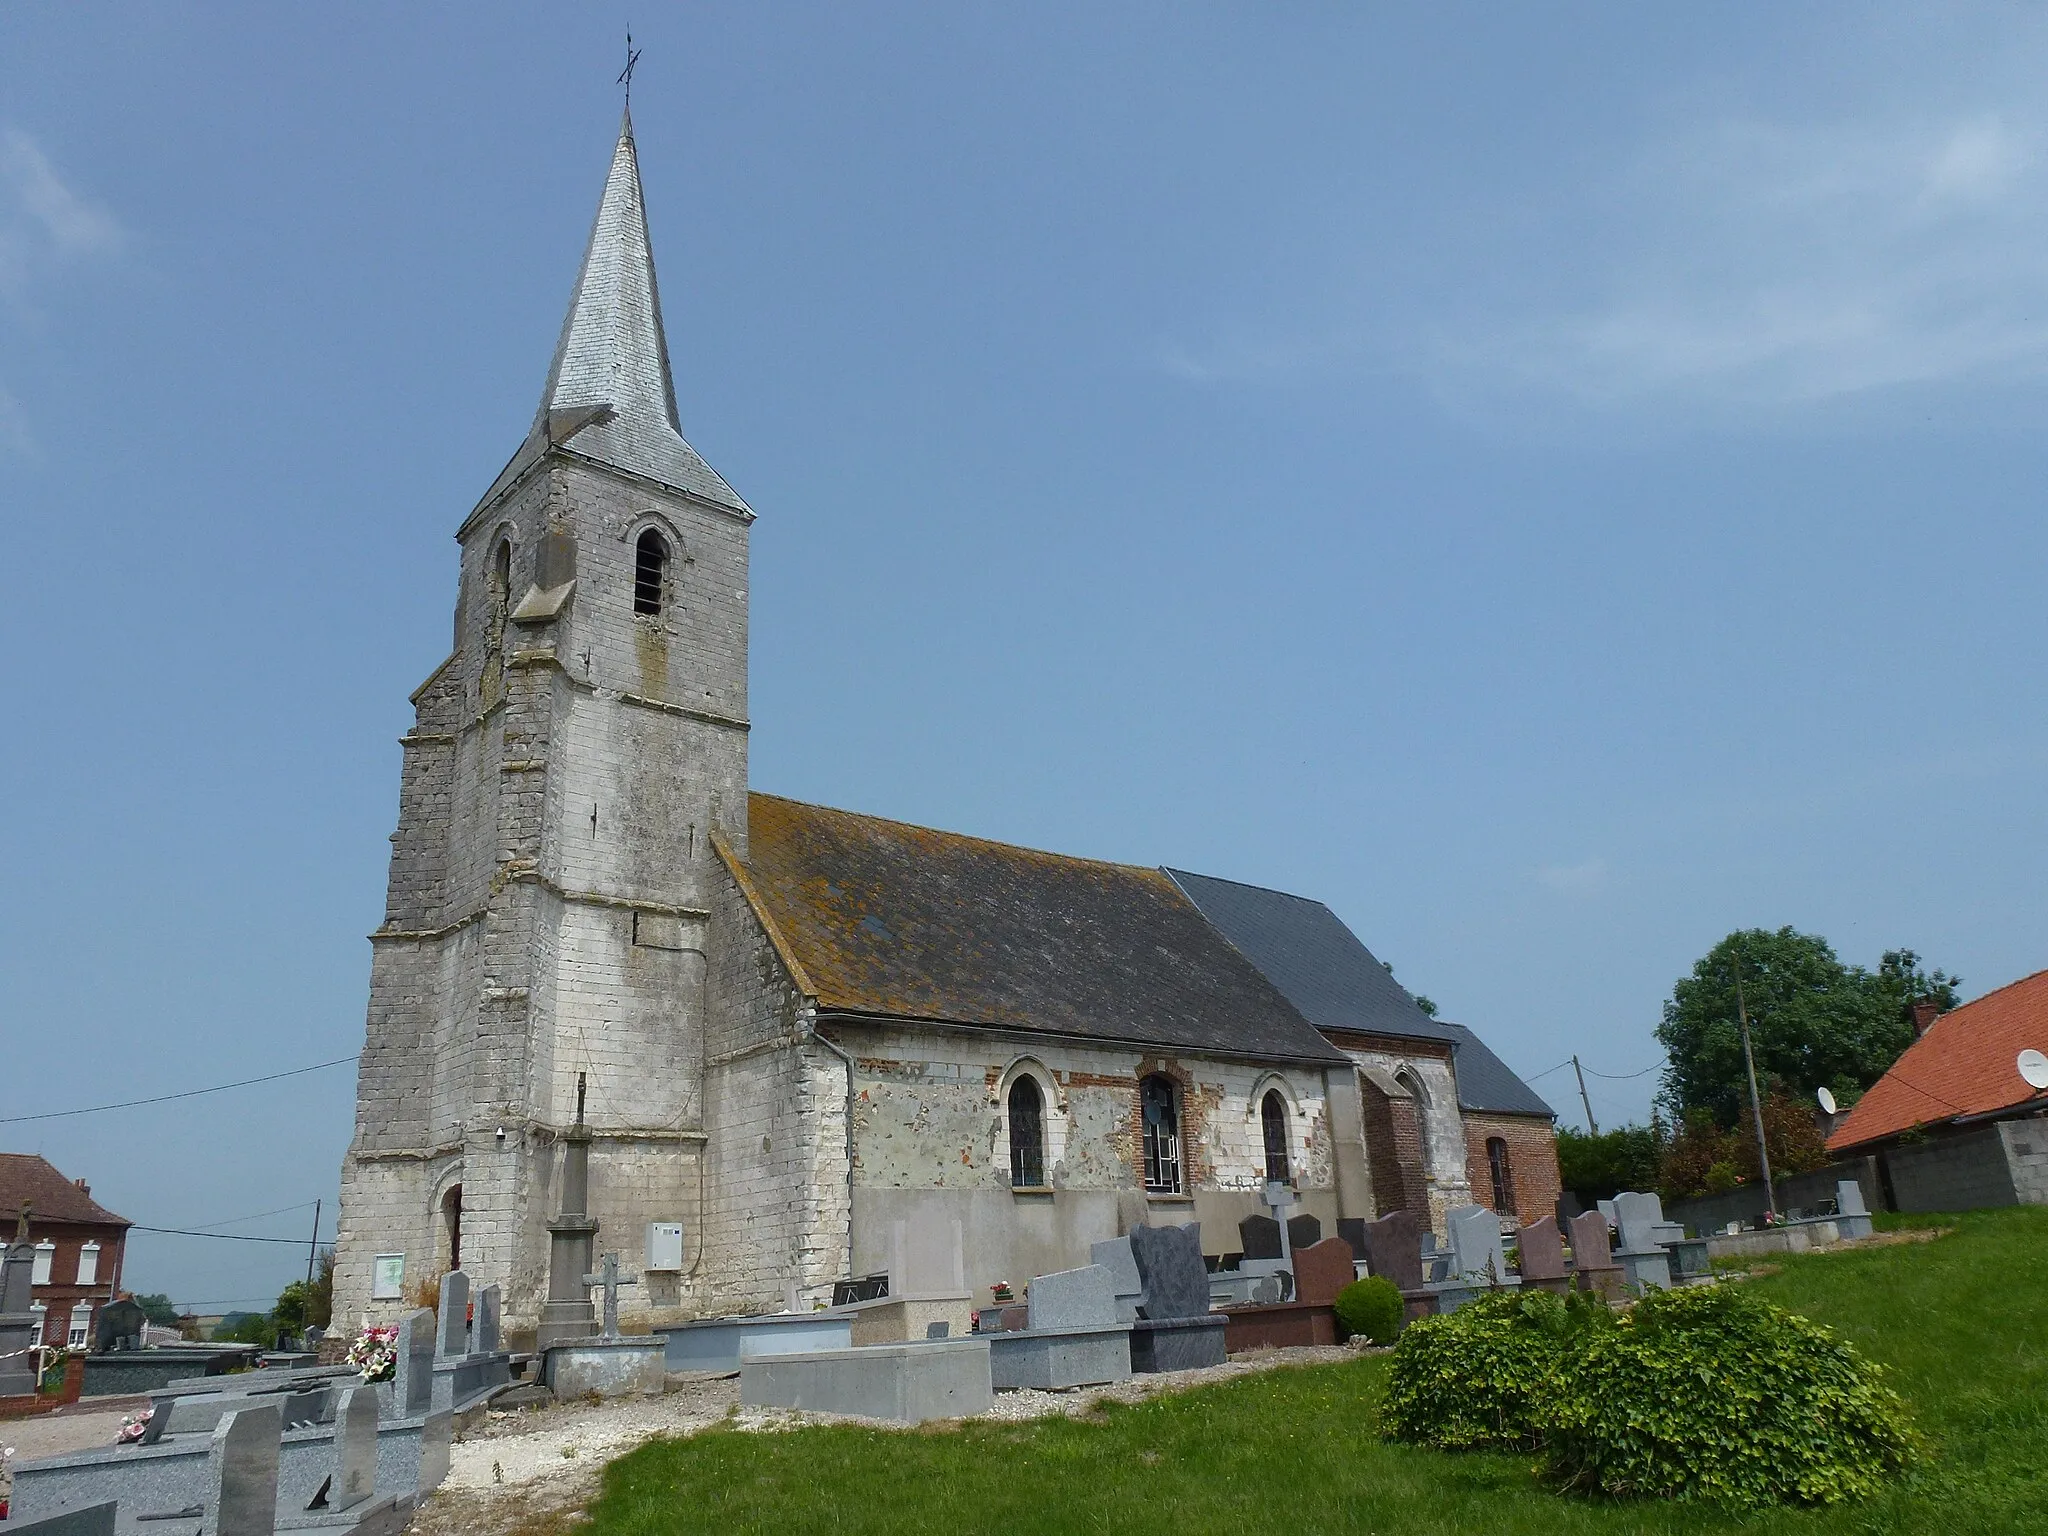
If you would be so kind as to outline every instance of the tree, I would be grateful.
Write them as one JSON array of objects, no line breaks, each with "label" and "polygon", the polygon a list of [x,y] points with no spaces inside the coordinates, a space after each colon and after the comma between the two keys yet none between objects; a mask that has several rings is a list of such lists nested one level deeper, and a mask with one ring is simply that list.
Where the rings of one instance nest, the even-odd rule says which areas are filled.
[{"label": "tree", "polygon": [[1658,1188],[1662,1148],[1655,1128],[1631,1125],[1592,1135],[1566,1127],[1557,1130],[1556,1145],[1561,1185],[1587,1203],[1610,1198],[1623,1191],[1647,1191]]},{"label": "tree", "polygon": [[[1753,1124],[1747,1116],[1736,1126],[1724,1128],[1715,1124],[1709,1111],[1695,1110],[1664,1152],[1658,1184],[1665,1197],[1674,1200],[1723,1192],[1762,1179]],[[1777,1089],[1762,1100],[1763,1120],[1774,1180],[1824,1166],[1829,1157],[1812,1106]]]},{"label": "tree", "polygon": [[159,1293],[132,1296],[133,1301],[141,1307],[149,1324],[174,1329],[179,1326],[179,1315],[176,1308],[166,1295]]},{"label": "tree", "polygon": [[1776,1085],[1795,1100],[1808,1100],[1824,1085],[1843,1103],[1851,1103],[1888,1068],[1914,1037],[1911,1005],[1923,997],[1953,1007],[1957,977],[1922,971],[1919,956],[1910,950],[1886,951],[1877,974],[1842,962],[1825,939],[1786,927],[1773,931],[1755,929],[1730,933],[1675,985],[1656,1033],[1668,1056],[1661,1095],[1675,1122],[1687,1126],[1693,1113],[1705,1111],[1717,1128],[1731,1128],[1747,1114],[1748,1092],[1738,1023],[1737,977],[1750,1026],[1760,1090]]}]

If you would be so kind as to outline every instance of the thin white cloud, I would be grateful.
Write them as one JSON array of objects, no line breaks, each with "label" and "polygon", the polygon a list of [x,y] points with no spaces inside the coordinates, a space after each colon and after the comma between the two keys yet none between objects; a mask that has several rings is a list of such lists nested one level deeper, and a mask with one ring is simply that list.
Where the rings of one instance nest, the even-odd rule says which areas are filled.
[{"label": "thin white cloud", "polygon": [[18,299],[24,295],[31,279],[80,259],[108,255],[119,248],[124,238],[120,224],[104,207],[67,184],[33,136],[17,128],[0,129],[0,290]]},{"label": "thin white cloud", "polygon": [[1604,858],[1594,857],[1577,863],[1543,866],[1535,872],[1538,882],[1560,893],[1570,895],[1590,895],[1604,888],[1608,880],[1608,867]]},{"label": "thin white cloud", "polygon": [[1723,122],[1649,150],[1609,191],[1586,233],[1614,254],[1592,268],[1589,296],[1545,314],[1473,316],[1439,358],[1467,378],[1492,370],[1502,383],[1550,388],[1592,402],[1679,393],[1773,405],[1818,400],[1900,385],[2048,374],[2048,171],[2039,124],[1983,113],[1974,117],[1890,127],[1872,124],[1793,127],[1751,120]]}]

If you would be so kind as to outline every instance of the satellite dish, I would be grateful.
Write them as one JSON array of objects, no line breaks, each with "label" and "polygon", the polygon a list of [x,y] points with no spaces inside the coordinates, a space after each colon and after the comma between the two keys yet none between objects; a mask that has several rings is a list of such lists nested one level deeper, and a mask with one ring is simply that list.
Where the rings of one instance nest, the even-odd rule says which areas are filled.
[{"label": "satellite dish", "polygon": [[2038,1091],[2048,1088],[2048,1056],[2038,1050],[2029,1048],[2018,1053],[2016,1064],[2019,1074],[2028,1085]]},{"label": "satellite dish", "polygon": [[1832,1116],[1837,1111],[1837,1102],[1829,1087],[1823,1086],[1817,1090],[1817,1098],[1822,1111]]}]

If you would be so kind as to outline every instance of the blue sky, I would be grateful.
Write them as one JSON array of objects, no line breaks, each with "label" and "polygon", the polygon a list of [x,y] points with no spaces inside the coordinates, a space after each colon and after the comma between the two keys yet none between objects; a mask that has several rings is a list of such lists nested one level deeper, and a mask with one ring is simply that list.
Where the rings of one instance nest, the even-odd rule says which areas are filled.
[{"label": "blue sky", "polygon": [[[2048,405],[2048,18],[2006,7],[1737,9],[703,6],[632,15],[643,48],[634,115],[686,434],[760,512],[753,542],[753,778],[758,788],[1075,853],[1185,867],[1312,894],[1526,1075],[1578,1054],[1611,1075],[1655,1065],[1651,1031],[1672,981],[1732,926],[1797,924],[1864,964],[1904,944],[1984,990],[2043,966],[2042,410]],[[447,650],[458,525],[528,424],[612,145],[624,11],[607,5],[262,7],[15,4],[0,10],[0,477],[11,695],[0,773],[0,1117],[171,1092],[345,1055],[359,1043],[410,692]],[[0,1125],[0,1147],[41,1151],[140,1223],[304,1232],[350,1136],[353,1078],[344,1068],[154,1110]],[[287,1249],[139,1236],[127,1280],[192,1302],[261,1301],[304,1261]],[[1651,1077],[1592,1083],[1603,1124],[1646,1113]],[[1581,1119],[1566,1072],[1537,1083],[1570,1123]]]}]

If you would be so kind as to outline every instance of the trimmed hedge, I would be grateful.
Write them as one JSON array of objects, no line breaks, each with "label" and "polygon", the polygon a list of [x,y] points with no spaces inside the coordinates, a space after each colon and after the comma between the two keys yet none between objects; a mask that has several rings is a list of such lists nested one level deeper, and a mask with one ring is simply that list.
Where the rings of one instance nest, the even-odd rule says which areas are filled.
[{"label": "trimmed hedge", "polygon": [[1497,1290],[1449,1314],[1410,1325],[1395,1349],[1382,1419],[1385,1436],[1447,1449],[1542,1449],[1548,1476],[1564,1486],[1611,1495],[1700,1500],[1747,1507],[1784,1503],[1830,1504],[1872,1493],[1907,1464],[1916,1450],[1902,1401],[1882,1383],[1882,1371],[1823,1326],[1772,1306],[1735,1284],[1653,1291],[1617,1320],[1589,1298]]},{"label": "trimmed hedge", "polygon": [[1333,1307],[1337,1321],[1345,1337],[1366,1337],[1381,1345],[1392,1344],[1400,1333],[1405,1305],[1398,1289],[1390,1280],[1380,1276],[1368,1276],[1343,1287],[1334,1299]]},{"label": "trimmed hedge", "polygon": [[1561,1358],[1542,1419],[1550,1472],[1565,1484],[1614,1495],[1710,1500],[1743,1507],[1782,1503],[1830,1504],[1868,1495],[1903,1468],[1915,1450],[1902,1401],[1882,1383],[1882,1371],[1825,1327],[1724,1284],[1651,1293],[1614,1328],[1586,1340]]}]

